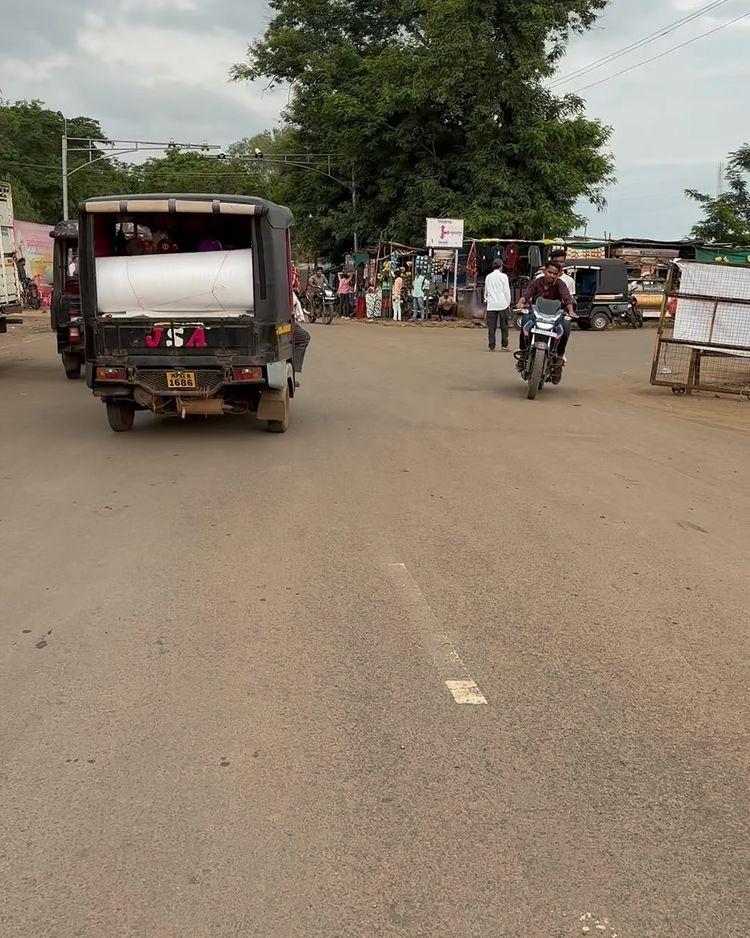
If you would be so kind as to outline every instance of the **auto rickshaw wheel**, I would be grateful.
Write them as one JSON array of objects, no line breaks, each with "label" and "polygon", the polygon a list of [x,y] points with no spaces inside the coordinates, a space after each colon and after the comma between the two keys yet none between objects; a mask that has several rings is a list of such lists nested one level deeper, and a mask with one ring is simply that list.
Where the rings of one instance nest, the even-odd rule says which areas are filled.
[{"label": "auto rickshaw wheel", "polygon": [[607,329],[610,323],[609,319],[606,313],[600,311],[593,314],[590,320],[590,325],[593,330],[598,331],[603,331]]},{"label": "auto rickshaw wheel", "polygon": [[106,402],[106,408],[108,421],[111,428],[114,432],[126,432],[131,430],[134,422],[135,410],[135,406],[134,402],[127,400],[110,400]]},{"label": "auto rickshaw wheel", "polygon": [[67,378],[73,380],[80,378],[82,362],[80,357],[76,354],[63,352],[61,356],[64,369]]}]

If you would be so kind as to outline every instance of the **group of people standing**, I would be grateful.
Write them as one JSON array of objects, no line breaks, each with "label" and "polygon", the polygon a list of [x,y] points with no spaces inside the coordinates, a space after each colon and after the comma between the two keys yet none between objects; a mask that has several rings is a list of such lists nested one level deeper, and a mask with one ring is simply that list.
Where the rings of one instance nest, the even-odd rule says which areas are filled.
[{"label": "group of people standing", "polygon": [[[394,321],[402,321],[404,302],[411,305],[411,321],[416,322],[427,318],[427,303],[432,283],[431,279],[424,273],[418,272],[413,279],[410,290],[405,289],[403,270],[399,269],[396,273],[392,291],[392,305]],[[441,318],[449,318],[457,316],[457,304],[449,289],[445,288],[438,298],[436,308],[437,315]]]},{"label": "group of people standing", "polygon": [[[395,271],[391,292],[392,317],[394,321],[403,321],[405,312],[413,322],[425,320],[428,316],[428,303],[432,287],[432,279],[426,274],[418,271],[408,287],[403,268]],[[345,271],[339,271],[336,276],[336,292],[339,315],[354,316],[357,294],[354,275]],[[440,318],[449,318],[457,316],[457,304],[449,289],[444,288],[434,303],[434,310]],[[316,268],[308,282],[308,299],[312,299],[314,293],[326,287],[334,289],[320,267]],[[368,293],[377,291],[376,285],[369,284]]]}]

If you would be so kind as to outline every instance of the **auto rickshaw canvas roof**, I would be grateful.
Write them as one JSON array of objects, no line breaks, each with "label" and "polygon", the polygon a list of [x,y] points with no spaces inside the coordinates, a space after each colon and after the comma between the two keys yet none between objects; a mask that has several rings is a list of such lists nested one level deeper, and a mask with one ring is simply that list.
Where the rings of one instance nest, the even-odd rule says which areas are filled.
[{"label": "auto rickshaw canvas roof", "polygon": [[615,258],[589,258],[572,258],[565,261],[565,269],[588,269],[601,270],[600,288],[599,292],[603,294],[627,292],[628,284],[627,265],[624,260]]},{"label": "auto rickshaw canvas roof", "polygon": [[56,240],[60,239],[71,240],[78,240],[78,223],[77,219],[68,219],[58,222],[50,232],[50,237]]},{"label": "auto rickshaw canvas roof", "polygon": [[180,213],[238,215],[251,215],[264,217],[272,228],[287,229],[293,225],[293,216],[288,208],[258,197],[226,194],[146,193],[131,195],[117,195],[93,197],[79,204],[80,211],[90,214],[108,213],[131,214],[140,212],[157,213]]}]

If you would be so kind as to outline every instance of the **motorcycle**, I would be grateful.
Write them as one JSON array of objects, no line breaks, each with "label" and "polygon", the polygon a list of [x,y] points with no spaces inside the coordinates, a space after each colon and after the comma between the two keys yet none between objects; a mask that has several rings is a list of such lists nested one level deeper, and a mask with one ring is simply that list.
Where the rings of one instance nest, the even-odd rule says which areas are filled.
[{"label": "motorcycle", "polygon": [[515,352],[519,372],[528,385],[527,398],[533,400],[546,382],[557,385],[561,382],[564,364],[562,356],[558,354],[558,344],[564,333],[563,325],[566,314],[559,301],[555,300],[539,298],[532,307],[530,316],[522,327],[527,340],[527,350]]},{"label": "motorcycle", "polygon": [[425,320],[439,319],[438,307],[439,293],[433,289],[431,289],[425,293],[425,309],[424,316]]},{"label": "motorcycle", "polygon": [[628,309],[620,314],[620,319],[623,324],[634,329],[643,328],[644,322],[643,312],[638,301],[636,293],[631,288],[628,298],[629,304]]},{"label": "motorcycle", "polygon": [[319,319],[324,325],[330,325],[337,313],[336,293],[328,286],[324,286],[317,289],[311,299],[306,314],[310,322],[314,323]]}]

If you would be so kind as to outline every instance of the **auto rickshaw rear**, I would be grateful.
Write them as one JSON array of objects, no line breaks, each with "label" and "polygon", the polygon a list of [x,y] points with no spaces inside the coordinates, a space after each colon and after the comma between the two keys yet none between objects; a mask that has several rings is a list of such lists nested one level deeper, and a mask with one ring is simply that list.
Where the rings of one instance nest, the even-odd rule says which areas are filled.
[{"label": "auto rickshaw rear", "polygon": [[51,308],[51,326],[56,335],[58,352],[61,357],[66,376],[70,379],[79,378],[84,361],[83,332],[80,314],[80,293],[78,271],[78,223],[75,218],[59,222],[49,234],[54,241],[53,256],[53,286]]},{"label": "auto rickshaw rear", "polygon": [[291,215],[289,209],[258,198],[241,196],[161,194],[96,198],[82,203],[79,220],[82,309],[85,325],[87,383],[105,403],[111,428],[117,431],[130,430],[137,409],[175,416],[255,413],[275,432],[283,432],[288,426],[289,404],[295,388],[292,350]]}]

